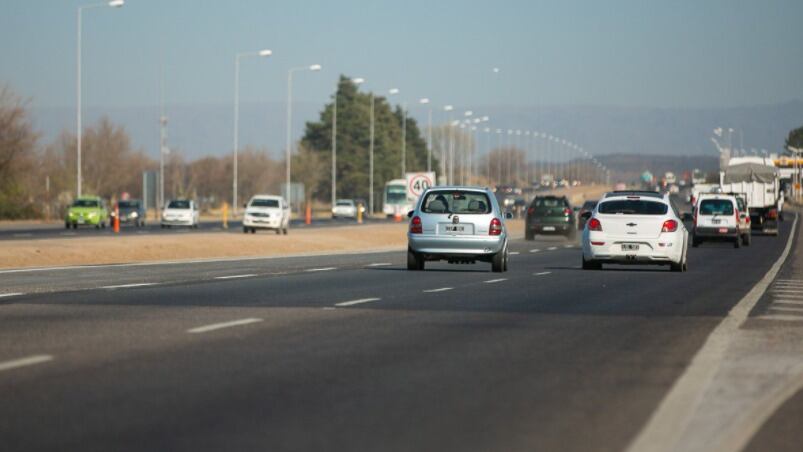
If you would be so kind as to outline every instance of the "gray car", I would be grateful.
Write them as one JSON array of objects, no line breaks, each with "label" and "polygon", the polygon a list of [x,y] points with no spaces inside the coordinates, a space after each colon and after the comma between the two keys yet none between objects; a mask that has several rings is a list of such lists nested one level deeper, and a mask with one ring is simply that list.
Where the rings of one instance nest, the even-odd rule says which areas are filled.
[{"label": "gray car", "polygon": [[458,187],[435,187],[428,189],[420,196],[415,209],[408,214],[410,221],[408,233],[408,255],[407,264],[408,270],[424,270],[426,261],[446,260],[450,263],[474,263],[478,261],[491,262],[493,272],[503,272],[507,270],[508,254],[508,235],[504,220],[511,217],[503,213],[494,195],[488,188]]}]

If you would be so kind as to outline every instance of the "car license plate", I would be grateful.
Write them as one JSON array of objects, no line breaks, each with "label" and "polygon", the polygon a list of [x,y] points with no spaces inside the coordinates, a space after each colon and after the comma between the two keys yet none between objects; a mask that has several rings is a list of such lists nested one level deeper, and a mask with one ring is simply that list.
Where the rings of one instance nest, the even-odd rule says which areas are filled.
[{"label": "car license plate", "polygon": [[555,231],[555,227],[553,226],[544,226],[543,229],[543,231]]},{"label": "car license plate", "polygon": [[711,220],[712,224],[713,224],[717,225],[721,223],[721,220],[717,219],[713,219]]},{"label": "car license plate", "polygon": [[466,229],[464,225],[446,225],[445,227],[445,231],[449,233],[451,233],[460,234],[465,233]]},{"label": "car license plate", "polygon": [[719,228],[719,233],[723,233],[724,234],[728,232],[728,229],[726,228]]},{"label": "car license plate", "polygon": [[638,251],[639,249],[639,244],[622,244],[622,250],[625,251]]}]

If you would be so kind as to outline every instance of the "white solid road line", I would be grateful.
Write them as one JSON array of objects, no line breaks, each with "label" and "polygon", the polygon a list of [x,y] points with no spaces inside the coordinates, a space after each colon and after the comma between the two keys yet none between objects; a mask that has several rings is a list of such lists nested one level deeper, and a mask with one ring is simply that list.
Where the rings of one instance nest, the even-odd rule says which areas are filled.
[{"label": "white solid road line", "polygon": [[487,284],[494,283],[505,281],[508,279],[506,278],[500,278],[496,279],[488,280],[484,281],[484,283],[489,283]]},{"label": "white solid road line", "polygon": [[532,249],[528,252],[532,253],[536,253],[542,251],[539,249]]},{"label": "white solid road line", "polygon": [[23,293],[0,293],[0,298],[7,297],[9,297],[23,295]]},{"label": "white solid road line", "polygon": [[551,271],[546,271],[542,272],[532,274],[535,276],[541,276],[548,275],[552,273]]},{"label": "white solid road line", "polygon": [[546,249],[550,251],[557,250],[557,247],[553,247],[555,246],[551,247],[549,247]]},{"label": "white solid road line", "polygon": [[779,299],[775,299],[774,302],[775,303],[791,304],[796,305],[803,305],[803,300],[799,300]]},{"label": "white solid road line", "polygon": [[326,267],[322,268],[315,268],[303,270],[306,272],[319,272],[336,270],[338,268],[336,267]]},{"label": "white solid road line", "polygon": [[230,279],[245,278],[257,276],[256,274],[241,274],[239,275],[219,276],[214,278],[214,279],[223,280]]},{"label": "white solid road line", "polygon": [[131,283],[133,284],[112,285],[108,286],[104,286],[98,287],[101,289],[115,289],[128,288],[141,287],[152,286],[156,284],[157,283]]},{"label": "white solid road line", "polygon": [[771,315],[766,315],[755,317],[760,320],[788,321],[803,322],[803,316],[785,315],[779,314]]},{"label": "white solid road line", "polygon": [[[710,435],[705,428],[695,430],[696,424],[690,423],[695,413],[702,409],[699,402],[704,398],[706,392],[718,371],[726,351],[755,306],[773,282],[790,253],[796,232],[799,215],[796,215],[786,245],[780,256],[761,280],[740,300],[731,309],[709,335],[703,345],[693,357],[681,376],[677,379],[651,416],[631,442],[624,452],[658,452],[678,450],[678,445],[681,440],[688,441],[700,435]],[[708,450],[728,450],[739,451],[745,448],[750,440],[774,410],[767,410],[764,416],[752,416],[749,420],[749,424],[741,425],[739,431],[722,431],[719,438],[707,438]],[[716,447],[727,443],[730,447]]]},{"label": "white solid road line", "polygon": [[568,248],[567,249],[575,247],[572,245],[564,245],[564,248]]},{"label": "white solid road line", "polygon": [[343,307],[356,305],[366,303],[378,301],[382,300],[379,298],[363,298],[365,299],[360,299],[343,302],[337,303],[334,305],[338,307]]},{"label": "white solid road line", "polygon": [[519,255],[520,253],[521,252],[511,251],[513,252],[509,252],[509,255]]},{"label": "white solid road line", "polygon": [[50,355],[35,355],[19,359],[2,362],[0,362],[0,371],[4,371],[26,366],[38,364],[50,361],[54,358]]},{"label": "white solid road line", "polygon": [[393,264],[391,263],[371,263],[373,264],[368,264],[367,267],[376,267],[389,266]]},{"label": "white solid road line", "polygon": [[232,321],[213,324],[198,327],[187,330],[187,333],[195,334],[208,332],[221,329],[226,328],[245,325],[264,321],[260,318],[246,318],[244,319],[236,320]]},{"label": "white solid road line", "polygon": [[14,236],[12,237],[30,237],[34,235],[31,233],[16,233],[12,235]]},{"label": "white solid road line", "polygon": [[443,288],[431,289],[427,290],[423,290],[424,293],[434,293],[448,291],[454,289],[451,287],[441,287]]}]

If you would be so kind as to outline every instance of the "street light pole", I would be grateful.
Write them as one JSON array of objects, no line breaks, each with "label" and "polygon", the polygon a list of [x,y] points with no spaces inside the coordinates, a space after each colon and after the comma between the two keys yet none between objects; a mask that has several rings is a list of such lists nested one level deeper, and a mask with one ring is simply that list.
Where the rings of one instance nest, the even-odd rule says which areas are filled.
[{"label": "street light pole", "polygon": [[286,128],[286,179],[287,201],[292,207],[291,177],[292,135],[292,87],[293,73],[302,70],[319,71],[323,68],[318,64],[314,64],[309,66],[292,68],[288,70],[288,82],[287,105]]},{"label": "street light pole", "polygon": [[370,110],[369,145],[369,189],[370,187],[369,196],[369,214],[373,216],[374,210],[374,137],[374,120],[375,98],[372,90],[370,97]]},{"label": "street light pole", "polygon": [[453,154],[452,150],[453,140],[452,125],[453,105],[447,105],[443,107],[445,112],[448,112],[448,129],[447,131],[448,135],[447,146],[444,150],[445,154],[443,159],[444,163],[444,175],[446,178],[446,184],[449,185],[453,183],[453,164],[452,160]]},{"label": "street light pole", "polygon": [[432,172],[432,108],[430,104],[430,100],[427,98],[423,98],[419,100],[420,104],[424,105],[428,105],[428,125],[427,148],[428,152],[427,157],[427,172]]},{"label": "street light pole", "polygon": [[76,133],[77,139],[76,143],[77,147],[77,184],[76,191],[79,198],[82,194],[82,14],[84,9],[96,8],[106,6],[117,8],[124,6],[124,0],[113,0],[106,3],[98,3],[79,6],[77,9],[77,28],[76,71],[76,93],[77,97],[76,108]]},{"label": "street light pole", "polygon": [[239,76],[240,58],[248,56],[254,56],[267,57],[272,55],[272,51],[268,49],[252,52],[240,52],[235,55],[234,100],[234,127],[233,150],[233,165],[232,200],[232,211],[233,215],[237,215],[238,203],[238,178],[239,126]]}]

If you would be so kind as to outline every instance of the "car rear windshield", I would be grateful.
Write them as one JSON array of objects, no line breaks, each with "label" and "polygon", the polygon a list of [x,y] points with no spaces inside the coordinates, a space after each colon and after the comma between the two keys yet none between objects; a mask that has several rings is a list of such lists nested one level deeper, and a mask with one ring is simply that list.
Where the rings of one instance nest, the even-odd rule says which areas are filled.
[{"label": "car rear windshield", "polygon": [[353,204],[352,202],[348,201],[339,201],[335,204],[338,206],[352,206]]},{"label": "car rear windshield", "polygon": [[427,194],[422,204],[422,212],[427,213],[468,214],[487,214],[491,212],[491,204],[487,194],[480,192],[454,191],[434,191]]},{"label": "car rear windshield", "polygon": [[569,203],[565,198],[545,197],[536,197],[531,205],[533,206],[535,215],[548,215],[553,212],[563,214],[564,209],[569,208]]},{"label": "car rear windshield", "polygon": [[174,200],[169,203],[168,208],[171,209],[189,209],[190,207],[190,201],[184,200]]},{"label": "car rear windshield", "polygon": [[255,199],[251,201],[250,207],[257,207],[278,208],[279,206],[279,200],[275,199]]},{"label": "car rear windshield", "polygon": [[85,200],[79,199],[74,201],[72,205],[73,207],[86,208],[95,208],[99,207],[99,205],[98,201],[94,200]]},{"label": "car rear windshield", "polygon": [[699,212],[700,215],[733,215],[734,213],[733,203],[729,200],[725,199],[706,199],[701,202]]},{"label": "car rear windshield", "polygon": [[644,215],[665,215],[668,210],[668,206],[663,203],[656,202],[639,199],[628,199],[626,200],[614,200],[602,202],[598,208],[598,212],[602,214]]},{"label": "car rear windshield", "polygon": [[119,201],[118,206],[120,208],[138,208],[139,206],[139,202],[137,201]]}]

